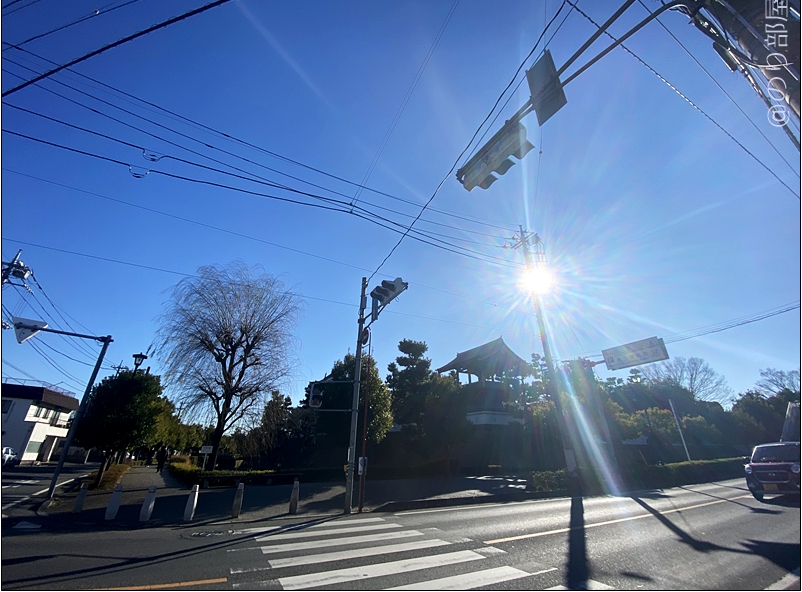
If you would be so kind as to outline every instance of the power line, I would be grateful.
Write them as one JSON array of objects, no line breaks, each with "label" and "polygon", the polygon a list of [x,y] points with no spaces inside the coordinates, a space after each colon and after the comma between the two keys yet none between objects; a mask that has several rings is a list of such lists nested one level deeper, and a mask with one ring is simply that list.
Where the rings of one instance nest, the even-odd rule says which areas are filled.
[{"label": "power line", "polygon": [[[21,175],[35,180],[121,204],[127,206],[195,225],[275,247],[365,272],[371,270],[348,263],[272,242],[256,237],[209,224],[126,201],[39,177],[4,167],[3,171]],[[485,304],[497,308],[498,304],[469,296],[414,282],[415,286],[421,287],[446,294]],[[31,245],[46,249],[51,248],[40,245]],[[93,333],[90,329],[84,327],[88,332]]]},{"label": "power line", "polygon": [[[782,185],[788,189],[798,200],[801,197],[772,170],[714,119],[669,81],[621,42],[620,47],[626,51],[648,69],[670,88],[718,128],[767,171]],[[588,68],[598,58],[595,58],[566,79],[563,83],[563,87],[565,86]],[[574,6],[578,12],[598,28],[601,28],[593,19],[576,6]],[[618,43],[618,39],[608,32],[604,31],[605,36],[606,35]],[[565,0],[569,2],[572,0]]]},{"label": "power line", "polygon": [[[713,76],[693,54],[673,33],[661,20],[658,16],[655,20],[676,42],[724,94],[746,118],[749,122],[796,175],[798,177],[800,176],[799,172],[794,169],[792,165],[779,150],[747,113],[741,107],[729,93]],[[651,14],[651,12],[642,0],[638,0],[642,7]]]},{"label": "power line", "polygon": [[129,0],[114,7],[114,3],[109,4],[99,9],[95,9],[91,13],[71,22],[48,31],[31,37],[25,40],[15,44],[9,43],[7,49],[21,49],[22,46],[35,40],[38,40],[50,35],[68,28],[97,16],[104,15],[141,0]]},{"label": "power line", "polygon": [[[16,8],[4,14],[3,16],[6,17],[18,11],[29,7],[39,2],[41,0],[32,0],[30,3]],[[19,2],[21,0],[13,0],[4,6],[3,5],[3,10]]]},{"label": "power line", "polygon": [[[352,203],[352,196],[292,175],[237,154],[223,149],[204,141],[154,121],[60,81],[52,80],[58,84],[125,113],[209,148],[223,153],[248,163],[322,190],[344,197]],[[41,89],[74,104],[78,105],[96,114],[136,130],[164,142],[225,166],[267,181],[271,183],[276,183],[251,172],[224,162],[152,133],[87,105],[81,102],[40,85]],[[500,239],[499,236],[424,219],[426,223],[455,229],[468,233]],[[468,217],[441,210],[431,210],[476,224],[497,228],[502,227],[484,222],[479,222]],[[420,207],[420,203],[372,190],[363,185],[359,187],[404,203]],[[372,207],[393,212],[412,218],[413,216],[375,204],[368,202]],[[48,117],[38,113],[5,103],[10,106],[41,117]],[[8,62],[35,73],[34,70],[7,58]],[[282,184],[275,184],[274,186],[292,190]],[[50,118],[54,121],[67,125],[71,125],[59,120]],[[11,75],[18,76],[17,74],[9,72]]]},{"label": "power line", "polygon": [[[153,103],[104,83],[96,79],[68,68],[68,71],[96,84],[151,107],[163,113],[167,114],[176,121],[180,121],[227,140],[261,152],[279,160],[289,163],[366,191],[418,207],[420,203],[393,195],[349,180],[266,149],[210,127]],[[94,95],[89,94],[63,82],[55,80],[55,82],[136,117],[211,148],[295,180],[317,187],[322,188],[313,183],[230,152],[188,135],[122,108],[118,105],[107,102]],[[446,210],[430,207],[429,210],[473,223],[503,230],[508,230],[516,225],[510,223],[486,219],[481,220]],[[56,63],[29,50],[20,48],[23,52],[50,63]],[[33,70],[9,60],[7,60],[29,70]],[[503,223],[507,226],[497,226]],[[480,234],[475,231],[465,231]],[[50,92],[55,92],[42,87]]]},{"label": "power line", "polygon": [[111,49],[160,29],[176,23],[226,3],[231,0],[215,0],[215,1],[201,7],[188,12],[128,36],[82,56],[42,74],[2,93],[3,98],[41,80],[47,78],[60,71],[75,65]]},{"label": "power line", "polygon": [[[404,237],[411,231],[406,225],[388,219],[367,210],[365,214],[347,210],[347,203],[297,190],[287,189],[334,205],[318,204],[232,186],[208,180],[185,176],[157,169],[135,170],[140,168],[114,158],[45,140],[3,128],[3,132],[32,141],[126,167],[132,175],[139,178],[151,174],[234,191],[273,200],[352,215],[394,232],[401,234],[400,228],[404,228]],[[434,238],[421,231],[415,231],[419,235],[426,236],[429,240],[413,235],[412,239],[458,255],[510,268],[519,268],[511,264],[505,259],[449,243],[440,239]],[[230,173],[174,157],[171,158],[200,167],[261,184],[270,184]],[[365,210],[358,206],[356,209]]]}]

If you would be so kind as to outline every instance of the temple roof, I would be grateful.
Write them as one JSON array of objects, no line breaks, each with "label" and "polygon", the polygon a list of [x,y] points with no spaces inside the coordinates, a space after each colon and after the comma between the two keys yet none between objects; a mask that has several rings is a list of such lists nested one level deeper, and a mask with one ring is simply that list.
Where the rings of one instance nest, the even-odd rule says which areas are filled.
[{"label": "temple roof", "polygon": [[437,369],[437,373],[453,370],[479,376],[491,377],[505,373],[509,375],[524,377],[531,374],[531,369],[529,364],[513,352],[503,341],[501,337],[496,340],[460,353],[449,363]]}]

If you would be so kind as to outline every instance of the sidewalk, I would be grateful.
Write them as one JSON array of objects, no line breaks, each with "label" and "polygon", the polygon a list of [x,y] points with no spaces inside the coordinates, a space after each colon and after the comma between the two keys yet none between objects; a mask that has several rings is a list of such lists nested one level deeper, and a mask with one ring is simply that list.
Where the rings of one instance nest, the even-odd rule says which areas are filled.
[{"label": "sidewalk", "polygon": [[[82,513],[72,514],[77,491],[60,493],[56,502],[45,510],[48,517],[68,525],[83,526],[103,524],[110,528],[129,528],[139,526],[160,526],[184,524],[183,515],[190,489],[176,481],[166,470],[160,475],[153,466],[136,466],[122,476],[123,493],[119,512],[114,520],[106,521],[104,513],[113,492],[88,492]],[[487,502],[502,502],[536,497],[525,492],[525,480],[514,477],[455,477],[451,478],[366,481],[364,511],[395,511],[406,509]],[[246,485],[240,517],[232,521],[231,514],[236,487],[219,487],[200,489],[193,525],[229,521],[238,523],[259,521],[288,515],[292,485]],[[298,515],[305,516],[338,514],[343,512],[345,497],[345,483],[300,483]],[[158,488],[152,517],[145,523],[139,523],[139,513],[148,490],[153,484]],[[357,511],[359,484],[356,480],[353,511]]]}]

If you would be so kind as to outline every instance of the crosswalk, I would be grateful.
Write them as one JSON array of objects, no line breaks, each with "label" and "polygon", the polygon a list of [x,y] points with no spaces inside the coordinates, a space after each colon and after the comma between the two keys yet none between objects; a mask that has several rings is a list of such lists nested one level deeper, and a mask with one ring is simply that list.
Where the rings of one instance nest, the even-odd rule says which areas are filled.
[{"label": "crosswalk", "polygon": [[240,534],[252,534],[256,545],[236,550],[256,553],[259,559],[242,560],[243,566],[230,568],[234,589],[271,589],[294,590],[319,589],[455,590],[466,590],[528,578],[556,571],[556,566],[530,572],[506,564],[506,551],[467,538],[449,538],[435,528],[409,529],[400,524],[381,517],[361,517],[342,521],[336,520],[283,528],[243,530]]}]

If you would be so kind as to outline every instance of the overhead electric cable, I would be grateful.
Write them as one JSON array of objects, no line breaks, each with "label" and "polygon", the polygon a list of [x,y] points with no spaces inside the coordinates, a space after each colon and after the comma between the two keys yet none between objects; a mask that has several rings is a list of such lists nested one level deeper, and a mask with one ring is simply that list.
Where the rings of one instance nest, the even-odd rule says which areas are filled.
[{"label": "overhead electric cable", "polygon": [[98,9],[93,10],[91,13],[69,23],[60,26],[43,33],[38,34],[15,44],[9,43],[3,51],[7,49],[21,49],[23,45],[61,31],[97,16],[104,15],[141,0],[129,0],[116,6],[112,3]]},{"label": "overhead electric cable", "polygon": [[[275,158],[369,192],[420,207],[421,203],[399,197],[349,180],[282,155],[218,130],[177,113],[79,72],[68,68],[69,72],[89,81],[167,114],[174,119],[188,124],[227,140],[261,152]],[[518,228],[516,224],[485,218],[479,219],[446,210],[430,207],[430,211],[439,213],[470,222],[496,228],[505,231],[511,228]],[[216,147],[190,136],[185,136],[210,148],[219,150],[245,160],[245,158]],[[259,163],[254,163],[267,169],[302,182],[307,182],[280,171],[267,167]],[[56,63],[27,49],[22,49],[22,51],[42,60],[55,64]],[[184,134],[138,115],[131,114],[180,135]],[[62,82],[58,83],[79,92],[83,92]],[[93,95],[87,95],[101,102],[106,102]],[[499,226],[495,224],[504,224],[507,226]],[[112,105],[118,108],[122,110],[118,105]]]},{"label": "overhead electric cable", "polygon": [[[133,175],[142,177],[148,174],[160,175],[166,177],[214,187],[221,188],[268,199],[352,215],[397,233],[407,235],[411,229],[405,225],[382,217],[374,213],[366,214],[351,211],[346,208],[308,202],[250,190],[208,180],[199,179],[155,169],[147,169],[142,172],[135,171],[138,167],[114,158],[82,150],[24,134],[3,128],[3,132],[36,142],[126,167]],[[426,237],[431,240],[425,240],[419,236],[411,235],[412,239],[456,254],[505,267],[520,267],[509,264],[506,259],[479,252],[469,248],[451,244],[416,230],[415,233]],[[336,200],[317,196],[296,190],[291,190],[330,203],[344,204]],[[195,163],[190,163],[203,168],[211,168]],[[260,183],[255,179],[244,180]],[[231,173],[226,174],[237,176]]]},{"label": "overhead electric cable", "polygon": [[55,68],[2,93],[3,98],[41,80],[47,78],[60,71],[75,65],[111,49],[160,29],[184,20],[226,3],[231,0],[215,0],[215,1],[203,6],[133,34],[100,48]]},{"label": "overhead electric cable", "polygon": [[[685,52],[702,70],[707,76],[724,94],[730,101],[744,116],[755,129],[766,141],[777,154],[799,178],[800,174],[785,157],[775,145],[762,130],[735,100],[730,94],[713,76],[697,58],[693,54],[673,33],[661,20],[658,16],[655,20],[676,42]],[[651,14],[649,8],[644,4],[643,0],[638,0],[642,7]]]},{"label": "overhead electric cable", "polygon": [[[241,168],[233,166],[150,133],[134,126],[130,126],[135,129],[165,142],[222,165],[244,173],[253,177],[245,177],[168,154],[160,154],[149,159],[151,162],[164,159],[169,159],[222,174],[230,175],[243,180],[260,183],[265,185],[322,200],[330,201],[330,198],[297,189],[281,184]],[[133,143],[52,117],[6,102],[6,106],[44,119],[136,149],[146,155],[150,152],[142,145]],[[430,231],[416,231],[425,236],[441,236],[454,240],[488,247],[486,243]],[[413,219],[413,215],[372,203],[366,202],[372,207],[399,215]],[[425,220],[428,223],[456,230],[468,231],[446,224]],[[362,211],[371,215],[376,215],[365,207],[358,207]],[[503,237],[482,233],[476,233],[495,238],[499,240]],[[347,198],[350,196],[337,192],[332,192]],[[347,202],[337,200],[336,202],[345,205]],[[116,121],[128,125],[118,119],[110,118]]]},{"label": "overhead electric cable", "polygon": [[[3,171],[27,177],[39,181],[113,202],[202,227],[282,249],[321,260],[366,272],[370,271],[370,269],[326,257],[309,252],[272,242],[239,232],[230,230],[195,220],[108,196],[29,174],[3,167]],[[500,306],[496,303],[422,284],[414,281],[413,285],[495,307]],[[87,332],[94,333],[91,329],[81,325]],[[41,245],[30,245],[46,249],[51,248]],[[80,325],[79,321],[72,319]]]},{"label": "overhead electric cable", "polygon": [[[16,8],[2,15],[6,17],[18,11],[29,7],[39,2],[41,0],[32,0],[31,2],[25,5]],[[21,0],[13,0],[5,5],[1,8],[4,10]]]},{"label": "overhead electric cable", "polygon": [[[739,141],[722,126],[675,86],[637,55],[628,48],[621,42],[620,47],[626,51],[648,69],[670,88],[690,105],[698,111],[734,142],[782,185],[798,199],[801,197],[769,167]],[[563,82],[562,86],[564,87],[582,73],[590,66],[601,56],[607,53],[607,49],[595,58],[576,71]],[[598,28],[601,28],[594,20],[580,9],[575,6],[576,10],[583,16]],[[604,34],[617,42],[620,40],[604,30]]]}]

